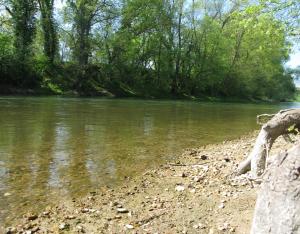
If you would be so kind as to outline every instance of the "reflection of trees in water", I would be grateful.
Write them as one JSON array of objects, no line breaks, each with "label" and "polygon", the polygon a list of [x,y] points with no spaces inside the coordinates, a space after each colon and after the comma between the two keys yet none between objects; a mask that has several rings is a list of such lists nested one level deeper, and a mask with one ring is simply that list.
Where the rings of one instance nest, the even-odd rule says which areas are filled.
[{"label": "reflection of trees in water", "polygon": [[[54,138],[53,129],[53,117],[51,109],[44,109],[41,105],[36,105],[34,109],[22,109],[22,103],[17,103],[10,110],[10,114],[15,113],[6,120],[9,123],[5,125],[3,131],[7,133],[7,138],[11,139],[0,149],[6,151],[6,156],[4,159],[7,172],[4,183],[6,187],[5,191],[11,194],[11,196],[7,197],[9,207],[11,216],[16,214],[21,215],[26,209],[26,207],[30,207],[34,209],[39,206],[39,200],[45,200],[40,196],[44,195],[47,188],[47,182],[49,175],[49,167],[51,160],[52,151],[51,150]],[[22,114],[20,114],[20,110],[22,110]]]}]

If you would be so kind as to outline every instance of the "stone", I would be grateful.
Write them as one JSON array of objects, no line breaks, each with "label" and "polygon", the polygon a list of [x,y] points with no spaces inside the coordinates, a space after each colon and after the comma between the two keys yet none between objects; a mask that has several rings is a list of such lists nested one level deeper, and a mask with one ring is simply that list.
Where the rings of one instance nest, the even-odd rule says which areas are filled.
[{"label": "stone", "polygon": [[177,185],[175,188],[176,191],[181,192],[185,190],[185,187],[182,185]]},{"label": "stone", "polygon": [[80,211],[83,213],[88,213],[89,211],[89,209],[88,208],[84,208]]},{"label": "stone", "polygon": [[202,155],[199,157],[203,160],[207,160],[208,158],[209,157],[205,155]]},{"label": "stone", "polygon": [[64,230],[68,228],[69,226],[69,225],[65,223],[61,223],[59,226],[60,231],[61,230]]},{"label": "stone", "polygon": [[31,221],[36,219],[39,217],[35,214],[29,214],[27,217],[28,220]]},{"label": "stone", "polygon": [[8,227],[6,230],[6,234],[13,234],[17,233],[17,229],[14,227]]},{"label": "stone", "polygon": [[125,225],[126,229],[134,229],[134,226],[130,224],[127,224]]},{"label": "stone", "polygon": [[228,229],[229,228],[229,224],[227,223],[223,223],[222,225],[218,227],[219,232],[220,231],[224,231]]},{"label": "stone", "polygon": [[80,232],[84,232],[84,230],[82,226],[78,225],[77,227],[76,225],[76,229]]},{"label": "stone", "polygon": [[117,212],[120,213],[128,213],[129,211],[125,208],[117,208]]}]

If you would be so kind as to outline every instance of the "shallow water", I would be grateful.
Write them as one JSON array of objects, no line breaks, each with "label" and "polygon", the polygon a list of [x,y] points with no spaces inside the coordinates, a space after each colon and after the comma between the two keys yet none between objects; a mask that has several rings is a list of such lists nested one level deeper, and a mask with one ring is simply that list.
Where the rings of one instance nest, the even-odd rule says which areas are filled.
[{"label": "shallow water", "polygon": [[0,223],[4,223],[14,218],[21,216],[26,211],[43,209],[46,205],[57,202],[60,196],[73,198],[81,196],[92,190],[105,185],[114,186],[121,183],[125,176],[134,176],[148,168],[180,155],[183,149],[189,147],[195,147],[234,138],[242,135],[257,128],[255,118],[258,113],[273,113],[283,108],[300,107],[300,103],[288,103],[277,105],[213,103],[183,101],[160,101],[63,98],[25,98],[1,97],[0,103]]}]

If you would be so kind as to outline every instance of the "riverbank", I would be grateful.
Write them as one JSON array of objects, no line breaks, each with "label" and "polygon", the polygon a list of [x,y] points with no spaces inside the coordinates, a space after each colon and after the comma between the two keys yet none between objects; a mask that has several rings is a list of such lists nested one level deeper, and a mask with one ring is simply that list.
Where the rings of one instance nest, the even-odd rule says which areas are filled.
[{"label": "riverbank", "polygon": [[[81,199],[66,200],[62,199],[53,207],[48,207],[40,214],[29,213],[20,220],[15,220],[10,228],[8,233],[22,232],[27,233],[211,233],[248,233],[250,228],[255,204],[257,185],[251,183],[245,176],[235,177],[233,173],[239,163],[252,149],[257,133],[255,132],[238,139],[217,144],[209,145],[198,148],[185,150],[181,157],[175,162],[167,162],[159,167],[148,171],[136,178],[128,178],[124,186],[113,189],[106,187],[95,191],[91,191],[89,196]],[[271,154],[292,146],[280,138],[274,145]]]},{"label": "riverbank", "polygon": [[279,100],[275,99],[271,99],[264,97],[253,97],[223,96],[219,95],[215,96],[204,95],[197,96],[189,95],[184,93],[180,93],[176,95],[169,94],[161,92],[158,92],[154,95],[145,95],[141,92],[137,92],[129,89],[114,90],[110,90],[99,87],[95,90],[83,92],[79,92],[75,90],[69,90],[65,91],[47,88],[25,89],[17,88],[9,86],[0,87],[0,96],[6,96],[35,97],[49,97],[74,98],[89,98],[128,99],[158,100],[183,100],[205,102],[215,102],[220,103],[224,102],[229,103],[253,103],[257,104],[262,103],[266,104],[274,103],[299,101],[299,90],[295,92],[294,98],[291,98]]}]

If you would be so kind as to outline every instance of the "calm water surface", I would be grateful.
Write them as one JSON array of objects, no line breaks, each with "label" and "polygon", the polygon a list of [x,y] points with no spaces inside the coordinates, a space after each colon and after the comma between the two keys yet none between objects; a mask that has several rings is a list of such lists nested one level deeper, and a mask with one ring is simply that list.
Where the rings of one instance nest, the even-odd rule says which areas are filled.
[{"label": "calm water surface", "polygon": [[73,198],[81,196],[90,191],[105,185],[114,186],[122,181],[125,176],[133,176],[143,171],[148,167],[161,163],[165,160],[177,157],[185,147],[195,147],[237,137],[257,128],[255,121],[256,115],[262,113],[273,113],[283,108],[294,107],[300,107],[299,103],[291,103],[276,105],[208,103],[181,101],[110,100],[105,99],[45,98],[24,98],[0,97],[0,223],[4,223],[20,215],[29,210],[38,210],[55,201],[61,196]]}]

